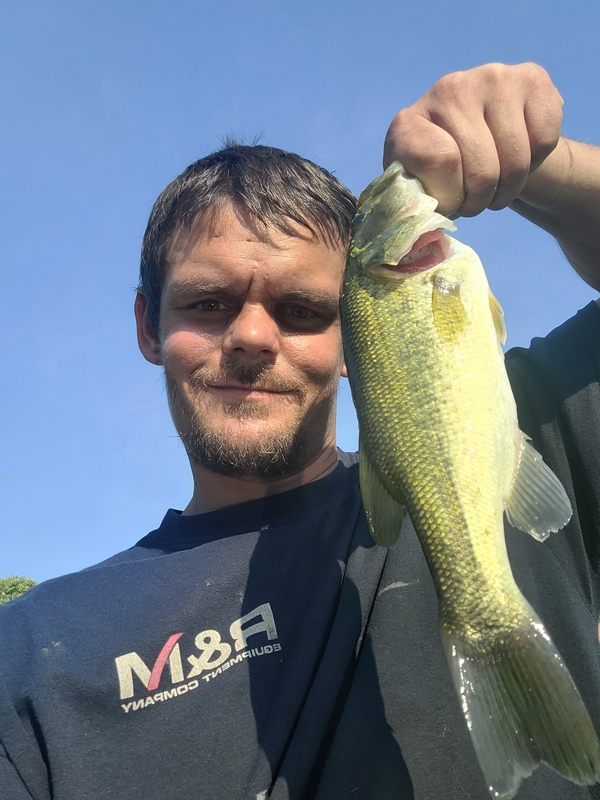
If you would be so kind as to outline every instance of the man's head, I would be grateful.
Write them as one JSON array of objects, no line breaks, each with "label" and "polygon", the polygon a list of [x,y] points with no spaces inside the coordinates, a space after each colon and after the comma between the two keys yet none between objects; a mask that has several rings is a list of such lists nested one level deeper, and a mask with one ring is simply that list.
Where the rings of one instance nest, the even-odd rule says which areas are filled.
[{"label": "man's head", "polygon": [[326,442],[332,442],[337,381],[342,368],[341,339],[337,301],[356,200],[333,176],[297,155],[262,146],[230,146],[190,166],[157,198],[143,242],[139,293],[136,305],[140,346],[147,360],[164,365],[172,415],[192,463],[221,474],[255,477],[279,476],[296,472],[316,457]]},{"label": "man's head", "polygon": [[141,256],[139,288],[148,299],[148,313],[153,327],[158,331],[160,323],[160,299],[171,246],[177,236],[193,235],[201,229],[204,216],[226,206],[234,206],[249,216],[259,226],[275,228],[284,233],[296,235],[295,223],[323,241],[337,246],[346,247],[350,234],[350,225],[356,209],[356,199],[340,182],[324,169],[296,154],[270,147],[231,144],[216,152],[193,163],[165,188],[154,204],[143,239]]}]

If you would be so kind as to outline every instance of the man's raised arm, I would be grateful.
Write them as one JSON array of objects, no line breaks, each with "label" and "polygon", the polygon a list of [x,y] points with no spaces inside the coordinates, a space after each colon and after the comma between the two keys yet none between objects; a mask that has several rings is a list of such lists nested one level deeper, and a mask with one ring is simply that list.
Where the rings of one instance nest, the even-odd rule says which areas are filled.
[{"label": "man's raised arm", "polygon": [[420,179],[427,191],[438,199],[440,213],[472,217],[487,208],[497,210],[508,206],[553,235],[580,276],[594,288],[600,289],[600,148],[569,140],[560,135],[563,101],[544,69],[529,63],[512,66],[491,64],[444,76],[417,102],[397,114],[387,133],[384,151],[384,167],[394,160],[400,160],[408,171]]}]

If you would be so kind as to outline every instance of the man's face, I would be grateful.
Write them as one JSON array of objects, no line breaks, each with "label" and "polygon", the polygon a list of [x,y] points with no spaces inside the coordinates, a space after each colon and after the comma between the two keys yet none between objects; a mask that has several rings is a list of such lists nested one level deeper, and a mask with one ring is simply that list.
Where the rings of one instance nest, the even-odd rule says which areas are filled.
[{"label": "man's face", "polygon": [[164,366],[172,415],[192,462],[218,473],[250,477],[269,477],[293,474],[315,459],[334,440],[335,406],[338,380],[343,367],[339,313],[339,294],[345,258],[344,250],[319,241],[298,225],[298,236],[289,236],[273,228],[263,229],[231,206],[207,216],[196,234],[181,235],[172,247],[162,293],[160,323],[160,358]]}]

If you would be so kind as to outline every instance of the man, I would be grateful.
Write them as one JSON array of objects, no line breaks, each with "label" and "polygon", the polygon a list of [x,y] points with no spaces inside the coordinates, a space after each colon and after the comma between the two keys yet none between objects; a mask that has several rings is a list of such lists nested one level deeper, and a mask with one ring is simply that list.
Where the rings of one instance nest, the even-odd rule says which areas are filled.
[{"label": "man", "polygon": [[[194,478],[193,498],[183,512],[169,511],[160,527],[130,550],[88,570],[41,585],[0,613],[0,796],[1,800],[109,798],[354,798],[483,799],[489,796],[473,752],[440,646],[435,595],[419,545],[407,519],[398,546],[389,552],[372,544],[362,515],[355,457],[337,453],[334,441],[334,406],[338,376],[343,373],[338,298],[354,201],[335,179],[299,157],[266,148],[229,148],[189,167],[158,199],[146,231],[136,315],[141,352],[164,369],[173,419],[187,449]],[[385,143],[385,164],[397,157],[440,200],[440,212],[468,215],[508,205],[552,233],[584,280],[599,287],[600,154],[595,149],[559,138],[562,100],[541,67],[490,65],[443,78],[420,100],[394,118]],[[554,637],[598,725],[600,721],[600,673],[597,654],[599,489],[595,475],[600,444],[597,424],[600,316],[594,303],[556,333],[508,359],[523,426],[564,483],[576,511],[569,529],[541,544],[509,528],[506,537],[516,578]],[[542,766],[520,787],[518,798],[544,800],[599,797],[598,788],[578,787]]]}]

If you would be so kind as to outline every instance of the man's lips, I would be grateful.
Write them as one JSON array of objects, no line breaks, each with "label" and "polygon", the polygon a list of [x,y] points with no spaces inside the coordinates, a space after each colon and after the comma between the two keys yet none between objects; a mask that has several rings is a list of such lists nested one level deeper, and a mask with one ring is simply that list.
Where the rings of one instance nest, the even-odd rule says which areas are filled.
[{"label": "man's lips", "polygon": [[251,396],[255,397],[277,395],[288,395],[293,392],[290,390],[283,390],[268,388],[269,387],[235,385],[229,384],[223,385],[207,384],[206,388],[213,391],[242,397],[247,397]]},{"label": "man's lips", "polygon": [[306,396],[306,390],[303,383],[290,377],[285,377],[260,365],[228,365],[228,369],[214,369],[200,368],[191,375],[189,380],[191,392],[196,393],[206,392],[216,398],[220,398],[227,402],[246,399],[253,400],[281,398],[293,398],[303,403]]}]

